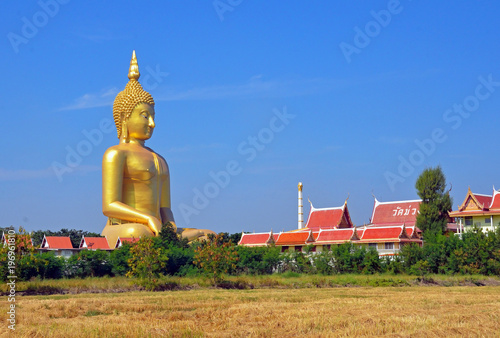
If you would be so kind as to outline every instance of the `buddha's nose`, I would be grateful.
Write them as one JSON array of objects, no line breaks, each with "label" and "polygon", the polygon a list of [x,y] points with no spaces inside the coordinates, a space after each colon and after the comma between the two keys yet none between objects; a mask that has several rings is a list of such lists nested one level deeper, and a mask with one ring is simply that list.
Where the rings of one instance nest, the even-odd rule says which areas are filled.
[{"label": "buddha's nose", "polygon": [[149,124],[148,126],[152,128],[156,127],[155,126],[155,123],[152,117],[150,117],[149,120]]}]

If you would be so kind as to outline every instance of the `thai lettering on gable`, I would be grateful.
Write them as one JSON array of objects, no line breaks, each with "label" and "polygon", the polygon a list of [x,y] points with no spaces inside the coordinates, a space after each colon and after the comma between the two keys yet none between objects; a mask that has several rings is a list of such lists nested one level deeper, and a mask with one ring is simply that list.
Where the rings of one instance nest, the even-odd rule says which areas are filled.
[{"label": "thai lettering on gable", "polygon": [[397,208],[393,210],[393,217],[398,216],[406,216],[410,215],[414,216],[418,212],[416,207],[412,208],[411,209],[411,205],[408,206],[408,207],[404,209],[398,206]]}]

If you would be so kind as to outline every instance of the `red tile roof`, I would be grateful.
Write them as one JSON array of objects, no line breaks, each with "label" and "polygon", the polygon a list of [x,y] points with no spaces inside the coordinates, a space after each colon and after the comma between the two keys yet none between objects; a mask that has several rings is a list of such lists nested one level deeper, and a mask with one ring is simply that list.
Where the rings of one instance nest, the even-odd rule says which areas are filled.
[{"label": "red tile roof", "polygon": [[[16,233],[15,238],[18,243],[18,247],[23,248],[27,245],[28,248],[33,248],[33,244],[32,239],[30,236],[31,235],[21,235],[17,234]],[[3,239],[1,240],[3,245],[7,245],[8,243],[8,235],[7,235],[4,233],[3,233],[1,238]]]},{"label": "red tile roof", "polygon": [[107,239],[104,237],[87,237],[83,236],[81,241],[80,244],[80,248],[87,248],[93,250],[99,249],[104,250],[109,250],[110,248]]},{"label": "red tile roof", "polygon": [[359,240],[357,232],[355,228],[348,228],[346,229],[336,229],[320,230],[319,235],[317,238],[316,243],[319,244],[342,243],[348,241],[355,240]]},{"label": "red tile roof", "polygon": [[315,209],[311,202],[311,207],[308,219],[306,226],[307,229],[319,230],[320,229],[329,229],[342,227],[343,228],[349,228],[353,227],[348,210],[346,202],[342,207]]},{"label": "red tile roof", "polygon": [[72,245],[70,237],[52,236],[44,236],[44,238],[40,247],[40,248],[51,249],[73,249],[73,245]]},{"label": "red tile roof", "polygon": [[391,224],[415,224],[417,216],[419,212],[419,208],[422,201],[420,200],[399,201],[391,202],[380,202],[376,199],[375,199],[373,212],[372,213],[371,223],[374,225]]},{"label": "red tile roof", "polygon": [[457,233],[458,228],[458,224],[456,223],[447,223],[447,229],[446,231],[450,232]]},{"label": "red tile roof", "polygon": [[247,234],[243,233],[240,241],[237,245],[254,246],[265,246],[273,242],[274,242],[274,237],[271,231],[267,233],[259,233]]},{"label": "red tile roof", "polygon": [[310,244],[314,242],[314,236],[312,231],[299,231],[295,232],[285,232],[280,234],[275,244],[281,246],[296,245],[303,245]]},{"label": "red tile roof", "polygon": [[483,209],[488,209],[491,204],[492,200],[492,196],[488,195],[485,195],[474,193],[474,195],[479,203],[482,205]]},{"label": "red tile roof", "polygon": [[410,239],[406,230],[404,226],[393,226],[391,227],[366,227],[363,232],[360,236],[360,241],[365,242],[370,242],[385,241],[383,242],[392,241],[398,241],[401,239]]},{"label": "red tile roof", "polygon": [[132,244],[137,242],[141,239],[139,238],[124,238],[118,237],[117,242],[115,246],[115,250],[116,249],[120,247],[124,244],[129,243],[127,244]]},{"label": "red tile roof", "polygon": [[24,247],[33,248],[33,244],[32,239],[30,236],[31,235],[17,235],[17,238],[19,242],[19,247]]},{"label": "red tile roof", "polygon": [[491,204],[489,208],[490,210],[493,209],[500,209],[500,191],[494,190],[493,197]]}]

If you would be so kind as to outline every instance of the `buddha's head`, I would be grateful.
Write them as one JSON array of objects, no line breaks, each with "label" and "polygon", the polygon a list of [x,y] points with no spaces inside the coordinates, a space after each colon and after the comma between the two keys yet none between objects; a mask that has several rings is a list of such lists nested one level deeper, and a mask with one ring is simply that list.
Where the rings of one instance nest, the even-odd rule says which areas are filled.
[{"label": "buddha's head", "polygon": [[117,128],[118,138],[126,142],[131,137],[141,140],[149,139],[152,135],[153,129],[155,127],[154,120],[154,101],[151,95],[143,89],[138,80],[140,76],[135,51],[133,53],[128,76],[129,81],[124,90],[116,96],[113,107],[113,112],[115,124]]}]

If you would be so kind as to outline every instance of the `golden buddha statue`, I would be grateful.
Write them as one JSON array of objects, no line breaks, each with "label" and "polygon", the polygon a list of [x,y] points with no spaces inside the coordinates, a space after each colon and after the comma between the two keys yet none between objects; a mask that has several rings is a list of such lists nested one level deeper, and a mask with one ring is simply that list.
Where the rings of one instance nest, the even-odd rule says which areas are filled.
[{"label": "golden buddha statue", "polygon": [[[151,95],[143,89],[138,80],[140,76],[136,56],[134,50],[128,75],[129,81],[124,90],[116,96],[113,107],[114,120],[117,128],[119,143],[106,150],[103,159],[103,190],[102,194],[103,214],[108,217],[108,221],[101,234],[107,237],[110,246],[114,245],[119,237],[126,237],[157,236],[161,230],[161,225],[170,222],[176,227],[171,207],[169,168],[164,158],[145,145],[145,141],[151,138],[155,125],[154,101]],[[210,233],[216,234],[209,230],[204,230],[176,228],[177,233],[191,241],[196,239],[205,237]]]}]

